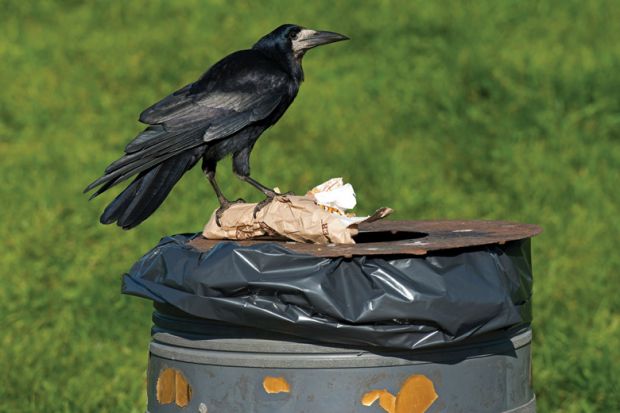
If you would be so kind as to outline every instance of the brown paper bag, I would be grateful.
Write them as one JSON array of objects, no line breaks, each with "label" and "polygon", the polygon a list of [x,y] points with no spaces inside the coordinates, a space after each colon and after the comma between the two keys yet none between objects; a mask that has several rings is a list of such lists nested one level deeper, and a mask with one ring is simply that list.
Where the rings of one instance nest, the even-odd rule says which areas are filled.
[{"label": "brown paper bag", "polygon": [[370,217],[350,217],[330,212],[317,204],[311,196],[277,196],[273,201],[258,212],[256,218],[252,217],[256,204],[234,204],[224,212],[220,220],[221,227],[217,225],[214,211],[202,234],[209,239],[221,239],[242,240],[266,235],[283,237],[294,241],[327,244],[331,243],[354,244],[353,236],[357,234],[357,225],[362,222],[368,222],[383,218],[393,211],[389,208],[382,208],[378,210]]}]

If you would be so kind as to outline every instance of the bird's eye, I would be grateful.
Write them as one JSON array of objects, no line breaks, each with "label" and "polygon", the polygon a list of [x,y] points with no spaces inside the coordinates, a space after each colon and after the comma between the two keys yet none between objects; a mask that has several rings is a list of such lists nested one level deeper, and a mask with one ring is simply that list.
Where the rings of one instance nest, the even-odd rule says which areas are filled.
[{"label": "bird's eye", "polygon": [[289,34],[289,38],[292,40],[296,40],[298,36],[298,32],[290,32]]}]

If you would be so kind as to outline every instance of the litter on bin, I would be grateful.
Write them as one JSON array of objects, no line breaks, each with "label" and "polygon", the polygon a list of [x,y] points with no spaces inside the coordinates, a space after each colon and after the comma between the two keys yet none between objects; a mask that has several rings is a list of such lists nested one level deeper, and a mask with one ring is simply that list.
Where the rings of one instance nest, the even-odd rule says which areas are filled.
[{"label": "litter on bin", "polygon": [[386,207],[379,208],[370,216],[357,217],[349,211],[356,206],[356,194],[351,184],[345,183],[342,178],[333,178],[307,191],[305,196],[285,195],[279,196],[255,214],[256,203],[232,204],[222,215],[218,226],[215,210],[203,231],[203,236],[209,239],[219,239],[242,240],[264,236],[278,237],[295,241],[322,244],[355,244],[353,237],[358,234],[358,224],[372,222],[388,216],[393,210]]}]

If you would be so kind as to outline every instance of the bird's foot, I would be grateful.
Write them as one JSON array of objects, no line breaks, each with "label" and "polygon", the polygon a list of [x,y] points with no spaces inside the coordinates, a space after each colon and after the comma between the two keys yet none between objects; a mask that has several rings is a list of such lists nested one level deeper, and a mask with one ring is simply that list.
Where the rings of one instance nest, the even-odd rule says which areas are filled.
[{"label": "bird's foot", "polygon": [[246,201],[240,198],[234,201],[223,200],[220,202],[220,206],[217,210],[215,216],[216,214],[216,222],[219,227],[221,227],[221,218],[224,212],[232,205],[242,203],[246,203]]},{"label": "bird's foot", "polygon": [[258,212],[273,201],[275,197],[279,195],[280,194],[276,194],[273,196],[268,195],[264,200],[258,203],[254,209],[253,214],[253,218],[256,218]]},{"label": "bird's foot", "polygon": [[273,191],[268,191],[270,192],[265,192],[266,197],[267,198],[262,201],[258,203],[254,209],[253,216],[255,219],[256,217],[258,212],[273,201],[275,197],[284,197],[292,195],[296,195],[292,192],[281,193]]}]

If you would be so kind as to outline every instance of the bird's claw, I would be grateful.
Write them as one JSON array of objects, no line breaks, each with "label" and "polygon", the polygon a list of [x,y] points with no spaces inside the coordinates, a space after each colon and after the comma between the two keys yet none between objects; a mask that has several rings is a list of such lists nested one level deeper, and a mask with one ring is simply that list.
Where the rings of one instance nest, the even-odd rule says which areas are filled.
[{"label": "bird's claw", "polygon": [[262,201],[258,203],[254,209],[253,214],[253,218],[255,219],[257,215],[257,213],[274,200],[274,198],[279,197],[284,197],[292,195],[296,195],[292,192],[280,193],[273,191],[266,193],[266,198]]},{"label": "bird's claw", "polygon": [[220,207],[217,210],[215,215],[216,217],[216,223],[220,228],[221,226],[221,216],[222,218],[224,212],[233,204],[246,203],[246,201],[240,198],[234,201],[230,201],[226,200],[220,203]]},{"label": "bird's claw", "polygon": [[257,215],[257,213],[274,200],[275,196],[267,196],[264,200],[258,203],[255,207],[253,213],[253,218],[256,219]]}]

